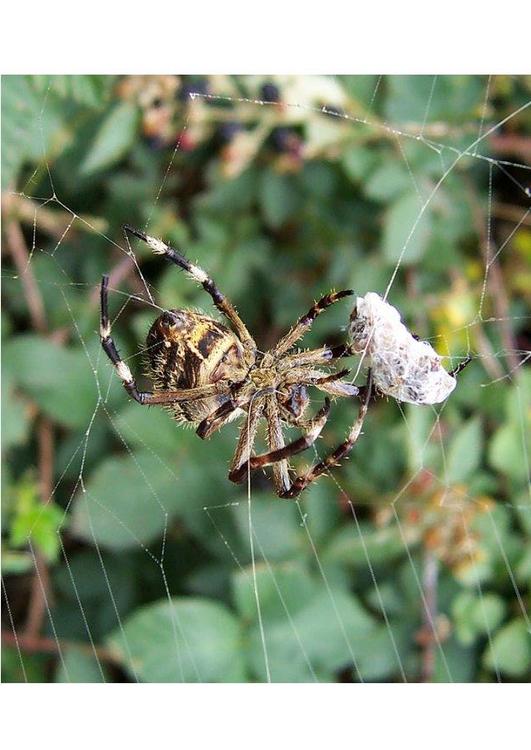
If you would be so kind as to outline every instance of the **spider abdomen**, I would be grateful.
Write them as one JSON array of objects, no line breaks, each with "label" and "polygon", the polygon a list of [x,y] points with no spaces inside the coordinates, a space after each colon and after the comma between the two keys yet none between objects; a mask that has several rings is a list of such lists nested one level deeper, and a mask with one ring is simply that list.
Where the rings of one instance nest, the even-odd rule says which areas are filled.
[{"label": "spider abdomen", "polygon": [[[155,393],[170,390],[186,389],[217,382],[222,379],[234,381],[241,380],[247,372],[243,360],[243,347],[231,330],[214,319],[192,310],[174,309],[165,312],[157,318],[151,327],[146,340],[146,375],[151,379]],[[168,409],[177,420],[197,424],[228,399],[224,394],[199,400],[169,404]]]}]

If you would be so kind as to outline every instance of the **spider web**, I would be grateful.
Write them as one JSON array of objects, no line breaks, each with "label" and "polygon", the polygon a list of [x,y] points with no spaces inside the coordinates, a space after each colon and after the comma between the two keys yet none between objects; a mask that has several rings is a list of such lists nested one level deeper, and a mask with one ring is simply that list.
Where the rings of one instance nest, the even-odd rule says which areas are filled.
[{"label": "spider web", "polygon": [[[476,556],[482,553],[476,525],[479,517],[482,529],[490,528],[494,555],[500,559],[498,575],[514,603],[515,614],[531,633],[526,590],[517,571],[495,503],[450,475],[452,432],[444,418],[467,373],[447,403],[436,407],[411,407],[393,402],[385,407],[399,410],[412,455],[406,481],[392,493],[385,492],[377,509],[351,488],[340,469],[319,481],[339,500],[351,519],[342,541],[360,555],[355,570],[368,582],[370,627],[380,626],[382,651],[394,659],[393,679],[405,682],[420,679],[411,665],[412,648],[423,652],[422,670],[447,682],[459,681],[445,619],[437,607],[437,584],[441,566],[462,566],[468,577],[468,589],[477,603],[495,680],[503,681],[489,611],[491,599]],[[120,613],[119,592],[95,526],[95,510],[102,511],[131,538],[134,548],[142,553],[144,567],[156,576],[168,606],[165,626],[175,645],[169,673],[176,671],[182,681],[209,679],[195,653],[188,623],[172,602],[175,595],[168,577],[167,544],[174,531],[174,511],[159,498],[159,471],[175,484],[175,493],[181,493],[182,471],[134,430],[110,396],[113,390],[120,391],[116,375],[99,349],[93,347],[98,334],[86,328],[82,311],[72,306],[67,290],[80,285],[68,268],[69,232],[79,226],[128,258],[140,282],[137,295],[125,291],[119,285],[112,288],[113,332],[119,341],[120,317],[130,304],[143,303],[156,314],[158,293],[146,279],[136,249],[127,242],[117,243],[92,220],[71,209],[55,191],[53,167],[44,159],[50,189],[46,197],[31,195],[32,177],[17,197],[33,201],[33,237],[28,267],[39,253],[47,252],[58,273],[53,285],[71,319],[71,333],[83,349],[97,392],[94,409],[82,437],[71,451],[48,499],[52,501],[75,464],[79,466],[58,532],[67,579],[77,606],[79,625],[102,682],[108,680],[107,650],[99,643],[78,581],[69,521],[74,508],[82,506],[101,577],[115,616],[114,629],[125,673],[133,680],[147,679],[138,664],[126,617]],[[439,198],[440,190],[450,177],[467,181],[464,163],[484,168],[487,208],[480,215],[482,244],[477,251],[482,270],[480,301],[466,319],[430,341],[452,367],[469,355],[478,389],[512,392],[520,414],[520,459],[529,474],[529,453],[526,441],[525,394],[520,372],[530,355],[503,337],[513,323],[530,317],[524,313],[487,314],[499,289],[498,264],[521,227],[529,223],[530,207],[510,219],[511,227],[497,247],[494,240],[494,179],[508,180],[523,198],[530,199],[528,165],[509,159],[495,159],[486,153],[489,138],[524,115],[531,101],[523,104],[495,123],[488,117],[491,76],[484,78],[484,100],[477,120],[458,127],[430,120],[430,110],[439,79],[433,77],[422,120],[399,129],[373,115],[384,81],[379,76],[368,98],[363,116],[295,100],[284,101],[284,109],[298,115],[322,114],[343,128],[370,135],[383,134],[397,146],[394,158],[402,161],[419,203],[384,288],[374,289],[392,303],[395,286],[426,213]],[[307,623],[300,614],[298,594],[285,582],[291,573],[289,565],[284,568],[271,545],[267,521],[293,526],[293,515],[300,530],[301,556],[309,559],[325,635],[343,644],[343,669],[359,682],[378,678],[371,665],[380,655],[360,651],[360,614],[345,605],[345,588],[317,530],[322,518],[316,507],[330,500],[314,489],[293,504],[257,496],[249,476],[246,496],[234,489],[229,502],[194,501],[182,518],[193,527],[207,522],[227,561],[237,573],[242,598],[255,604],[247,616],[254,624],[253,637],[258,639],[260,659],[252,663],[252,680],[281,681],[284,675],[273,655],[279,638],[289,635],[308,682],[330,678],[308,645]],[[118,514],[93,493],[86,467],[96,425],[102,414],[137,471],[137,479],[163,527],[162,537],[154,544],[139,539],[127,513]],[[404,563],[401,572],[417,610],[420,629],[404,638],[393,597],[379,565],[379,548],[392,530],[397,531]],[[44,599],[51,651],[56,653],[65,680],[72,680],[60,619],[51,600],[31,533],[27,540],[37,584]],[[192,102],[201,100],[215,106],[228,105],[259,120],[274,115],[277,105],[259,98],[214,92],[190,95]],[[60,209],[70,217],[53,250],[44,252],[37,244],[42,208]],[[418,183],[409,145],[440,161],[439,177],[428,187]],[[145,227],[148,231],[187,133],[195,125],[192,113],[182,123],[182,135],[169,159]],[[4,603],[25,679],[25,646],[10,605],[9,584],[3,580]],[[246,520],[247,551],[229,534],[235,515]],[[362,451],[365,437],[382,429],[370,409],[362,435],[353,452]],[[193,470],[203,465],[205,446],[197,440],[187,459]],[[531,507],[525,500],[502,503],[506,509],[529,515]],[[501,347],[494,349],[488,335],[493,328],[500,332]],[[352,376],[360,384],[365,366],[361,357]],[[321,442],[313,447],[315,461],[323,457],[326,451]],[[123,357],[138,374],[139,356]],[[87,301],[94,298],[97,277],[86,290]],[[277,610],[274,621],[266,614],[272,599]],[[223,290],[227,281],[219,271],[213,275]],[[459,351],[448,340],[466,342]],[[41,119],[47,105],[48,92],[43,98]],[[460,560],[451,559],[459,546]],[[146,453],[154,460],[145,466]],[[359,471],[364,465],[353,456]],[[419,293],[415,304],[424,304]],[[419,560],[419,542],[424,556]]]}]

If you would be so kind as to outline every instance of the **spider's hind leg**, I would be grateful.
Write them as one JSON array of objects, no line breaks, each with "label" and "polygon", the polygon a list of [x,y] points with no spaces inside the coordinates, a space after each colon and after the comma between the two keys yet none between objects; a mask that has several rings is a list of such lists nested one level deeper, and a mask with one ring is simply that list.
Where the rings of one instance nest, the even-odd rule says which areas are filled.
[{"label": "spider's hind leg", "polygon": [[229,474],[229,479],[236,483],[240,483],[244,480],[247,473],[271,464],[275,464],[301,452],[305,450],[313,444],[320,434],[327,420],[330,408],[330,401],[326,397],[324,406],[319,410],[314,418],[310,422],[308,430],[302,436],[282,447],[256,456],[252,456],[242,462],[241,459],[231,470]]},{"label": "spider's hind leg", "polygon": [[289,488],[280,497],[291,499],[296,498],[307,486],[321,475],[337,464],[351,451],[359,436],[367,413],[372,393],[372,379],[370,369],[367,378],[367,385],[359,389],[362,396],[358,416],[349,432],[347,437],[333,452],[329,454],[321,461],[313,465],[306,473],[295,478]]}]

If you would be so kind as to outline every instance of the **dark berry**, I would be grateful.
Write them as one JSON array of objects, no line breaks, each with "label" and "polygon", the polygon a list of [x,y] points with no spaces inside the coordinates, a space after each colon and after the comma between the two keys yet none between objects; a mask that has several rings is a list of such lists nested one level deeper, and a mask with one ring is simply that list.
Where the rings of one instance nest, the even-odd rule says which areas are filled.
[{"label": "dark berry", "polygon": [[323,108],[323,113],[329,115],[342,117],[346,114],[342,108],[330,105],[323,105],[322,110]]},{"label": "dark berry", "polygon": [[280,102],[280,93],[278,88],[274,83],[269,82],[264,84],[261,88],[261,92],[260,96],[263,101],[272,102]]},{"label": "dark berry", "polygon": [[286,127],[278,127],[273,130],[270,141],[272,149],[278,153],[296,153],[300,146],[301,140],[296,131]]},{"label": "dark berry", "polygon": [[156,136],[144,136],[144,141],[149,148],[154,151],[160,151],[166,148],[167,145],[163,138]]},{"label": "dark berry", "polygon": [[237,134],[243,130],[243,126],[238,122],[228,122],[219,126],[217,133],[217,137],[218,141],[221,145],[225,145],[231,142]]}]

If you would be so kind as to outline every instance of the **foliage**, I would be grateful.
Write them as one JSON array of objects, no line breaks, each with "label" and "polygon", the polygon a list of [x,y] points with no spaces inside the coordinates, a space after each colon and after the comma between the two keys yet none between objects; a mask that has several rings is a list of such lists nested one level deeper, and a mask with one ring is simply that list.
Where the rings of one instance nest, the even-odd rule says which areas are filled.
[{"label": "foliage", "polygon": [[[518,221],[526,209],[520,169],[505,165],[503,170],[482,157],[505,158],[492,139],[477,137],[530,99],[526,79],[493,76],[485,103],[486,76],[420,77],[198,77],[6,76],[2,82],[2,180],[7,253],[3,273],[3,570],[14,629],[23,633],[37,555],[50,575],[50,618],[45,612],[40,637],[64,645],[60,654],[4,650],[3,671],[5,680],[264,681],[321,681],[418,681],[426,650],[434,649],[433,681],[528,680],[531,674],[529,619],[531,588],[528,416],[531,379],[520,365],[529,296],[529,223]],[[250,509],[245,488],[230,485],[225,475],[238,430],[234,424],[204,443],[160,409],[145,410],[128,400],[99,346],[97,288],[102,273],[110,271],[113,332],[120,349],[142,382],[139,348],[156,311],[148,305],[143,278],[160,306],[211,308],[203,292],[136,243],[130,253],[119,228],[124,223],[140,226],[182,247],[210,273],[233,300],[264,350],[318,297],[335,287],[383,293],[396,270],[390,296],[412,329],[447,356],[475,355],[448,402],[437,411],[380,400],[372,407],[351,459],[293,503],[276,500],[265,477],[254,477]],[[340,344],[350,310],[343,302],[320,317],[303,345]],[[333,410],[318,452],[339,444],[357,411],[345,402]],[[426,629],[422,589],[429,564],[437,570],[437,609],[433,632]],[[490,266],[483,297],[486,243],[497,249],[510,237]],[[501,134],[525,136],[523,118],[515,117]],[[192,91],[233,97],[231,101],[188,96]],[[42,424],[52,430],[52,448],[43,443]],[[273,105],[252,104],[236,98],[279,100]],[[250,549],[249,512],[252,516],[255,566]],[[44,319],[28,304],[41,299]],[[20,227],[23,247],[11,248]],[[516,151],[506,160],[518,163],[525,157]]]}]

